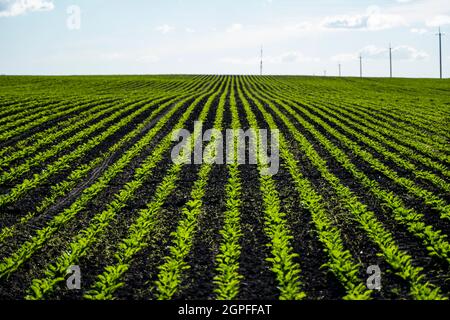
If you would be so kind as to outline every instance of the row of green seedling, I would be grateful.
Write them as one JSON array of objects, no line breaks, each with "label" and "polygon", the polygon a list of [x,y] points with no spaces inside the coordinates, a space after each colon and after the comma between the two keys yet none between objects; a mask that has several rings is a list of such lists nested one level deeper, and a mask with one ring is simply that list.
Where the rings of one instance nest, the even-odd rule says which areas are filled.
[{"label": "row of green seedling", "polygon": [[[382,223],[378,221],[375,214],[367,209],[351,191],[350,189],[342,184],[339,179],[328,170],[326,163],[314,149],[309,142],[286,116],[270,101],[266,98],[264,93],[258,92],[257,94],[262,101],[267,104],[286,126],[295,139],[298,143],[300,148],[307,156],[313,165],[318,169],[322,176],[333,188],[340,201],[367,234],[370,239],[379,247],[385,260],[392,266],[398,276],[409,282],[411,296],[416,299],[442,299],[446,298],[440,293],[440,288],[436,287],[428,282],[424,282],[422,272],[422,268],[413,266],[412,258],[404,251],[400,250],[394,239],[393,235],[383,227]],[[275,103],[285,109],[291,114],[295,115],[295,112],[279,100],[272,98]],[[261,112],[265,109],[259,104]],[[315,136],[315,131],[311,133]]]},{"label": "row of green seedling", "polygon": [[[208,185],[210,172],[211,172],[216,155],[216,137],[212,136],[211,140],[205,149],[205,157],[197,175],[197,179],[194,183],[190,195],[190,199],[181,210],[181,219],[176,230],[171,236],[171,244],[169,248],[169,253],[163,260],[163,264],[158,267],[159,271],[155,286],[157,291],[156,296],[158,300],[167,300],[172,299],[177,292],[183,280],[183,275],[190,267],[186,260],[192,248],[195,235],[198,229],[198,216],[201,215],[203,208],[203,199]],[[216,116],[213,128],[222,132],[223,115],[230,82],[230,78],[228,78],[226,87],[220,98],[216,111]],[[193,149],[195,145],[201,138],[201,131],[197,134],[192,136],[192,143],[191,148]],[[193,151],[189,149],[188,154]]]},{"label": "row of green seedling", "polygon": [[[0,244],[8,238],[13,236],[18,226],[26,224],[29,221],[36,216],[40,215],[57,202],[57,200],[65,196],[83,180],[88,178],[90,172],[97,167],[104,164],[113,154],[122,149],[125,144],[139,134],[146,127],[148,123],[154,119],[155,113],[152,113],[149,117],[130,132],[125,135],[122,139],[109,148],[107,152],[103,153],[98,157],[86,164],[79,166],[76,170],[72,171],[68,178],[51,187],[50,194],[43,199],[36,207],[35,210],[28,212],[25,216],[21,218],[17,224],[12,226],[3,228],[0,233]],[[163,105],[165,106],[170,105],[177,99],[178,95],[177,95]],[[192,89],[195,90],[196,86]]]},{"label": "row of green seedling", "polygon": [[[276,103],[284,108],[304,127],[313,134],[313,135],[337,161],[365,187],[369,189],[376,198],[383,202],[386,207],[392,210],[393,218],[398,222],[406,226],[411,233],[423,241],[430,254],[438,256],[450,262],[450,245],[447,240],[447,236],[442,234],[442,231],[436,230],[431,226],[425,224],[423,215],[414,211],[413,209],[407,209],[400,198],[394,194],[381,188],[377,182],[370,179],[351,162],[345,153],[330,142],[307,121],[302,118],[288,104],[295,105],[292,101],[285,103],[279,99],[273,98]],[[306,145],[308,140],[302,139]]]},{"label": "row of green seedling", "polygon": [[[45,272],[44,278],[34,280],[29,291],[28,299],[41,299],[53,290],[56,284],[61,281],[68,267],[79,261],[83,256],[87,254],[89,248],[97,242],[116,215],[121,210],[126,206],[126,202],[131,200],[134,197],[135,193],[151,175],[153,171],[162,159],[165,151],[170,147],[171,139],[169,134],[155,149],[149,157],[143,162],[139,168],[135,170],[133,180],[129,182],[116,194],[115,199],[107,207],[104,211],[95,215],[88,227],[77,234],[69,245],[71,251],[66,251],[56,259],[55,263],[49,265]],[[148,134],[123,155],[118,161],[107,169],[104,174],[91,188],[95,188],[100,190],[104,190],[113,176],[122,171],[148,144],[163,127],[179,108],[191,99],[192,96],[189,96],[177,103],[176,107],[169,111],[165,116],[161,118],[156,126],[150,130]],[[205,93],[201,93],[184,113],[177,125],[182,126],[187,120],[197,105],[201,102],[204,97],[213,92],[213,89]]]},{"label": "row of green seedling", "polygon": [[[214,282],[215,287],[214,291],[217,300],[230,300],[235,299],[239,293],[241,281],[244,277],[239,272],[239,261],[241,254],[241,249],[240,240],[243,235],[241,228],[240,212],[242,201],[242,186],[238,161],[238,156],[237,151],[238,141],[237,137],[234,137],[234,163],[227,164],[228,174],[228,179],[225,187],[226,207],[224,214],[224,225],[220,232],[222,239],[220,244],[219,251],[215,258],[215,265],[216,263]],[[235,82],[233,77],[231,85],[229,102],[232,119],[232,129],[237,130],[241,128],[236,102],[234,86]]]},{"label": "row of green seedling", "polygon": [[[279,144],[281,157],[290,173],[299,196],[300,203],[311,213],[313,222],[320,242],[321,243],[330,260],[322,267],[327,267],[336,277],[340,282],[346,291],[345,299],[365,300],[370,298],[370,292],[365,286],[359,277],[361,267],[354,259],[348,249],[345,248],[342,235],[340,231],[334,224],[331,218],[328,214],[322,196],[317,193],[310,182],[304,177],[299,169],[300,165],[290,150],[283,133],[280,133]],[[278,128],[271,115],[264,110],[256,99],[246,91],[246,93],[254,102],[262,113],[271,130],[277,130]]]},{"label": "row of green seedling", "polygon": [[[282,300],[293,300],[302,299],[307,295],[301,290],[300,273],[300,265],[295,261],[298,257],[298,254],[293,252],[291,243],[293,239],[286,220],[286,214],[281,211],[281,204],[275,181],[270,175],[264,175],[260,174],[259,178],[260,186],[263,202],[265,226],[264,230],[270,240],[269,246],[272,256],[266,259],[271,265],[271,269],[275,274],[280,292],[279,298]],[[238,96],[243,106],[251,129],[258,130],[259,126],[255,115],[251,109],[250,105],[242,92],[240,79],[238,82]],[[256,142],[256,150],[258,166],[260,172],[264,169],[266,161],[264,152],[259,149],[261,145],[261,138],[259,135],[253,138]]]},{"label": "row of green seedling", "polygon": [[[128,230],[126,238],[121,241],[114,256],[116,261],[114,265],[107,266],[102,274],[97,277],[97,281],[93,284],[85,296],[85,298],[94,300],[113,299],[115,291],[124,284],[120,281],[121,277],[128,271],[135,255],[144,248],[148,246],[149,236],[153,230],[157,221],[157,217],[168,196],[175,190],[179,175],[183,166],[181,163],[175,163],[170,166],[168,171],[160,184],[158,185],[154,196],[145,209],[140,210],[137,217]],[[219,90],[215,91],[208,99],[199,117],[200,122],[205,120],[213,103],[224,86],[223,79]],[[166,151],[172,143],[170,136],[168,135],[163,140],[157,151],[159,153]],[[182,129],[189,117],[191,112],[187,112],[185,116],[174,128],[173,130]],[[201,100],[197,100],[191,107],[198,103]],[[191,141],[194,136],[191,136]]]}]

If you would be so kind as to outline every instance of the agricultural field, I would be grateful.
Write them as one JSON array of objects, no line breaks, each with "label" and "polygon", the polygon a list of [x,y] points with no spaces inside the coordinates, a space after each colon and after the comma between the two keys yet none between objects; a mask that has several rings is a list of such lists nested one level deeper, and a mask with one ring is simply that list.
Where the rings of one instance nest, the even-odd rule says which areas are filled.
[{"label": "agricultural field", "polygon": [[[221,300],[450,299],[450,80],[268,76],[198,76],[146,76],[0,77],[0,299],[127,300],[217,299]],[[193,132],[195,121],[201,121],[205,130],[214,128],[225,135],[226,129],[267,129],[272,132],[278,130],[279,168],[275,175],[261,174],[266,165],[262,156],[253,164],[232,163],[216,164],[205,161],[199,165],[172,161],[173,130],[184,129]],[[68,278],[77,266],[81,276],[80,290],[68,288]],[[217,141],[191,135],[192,149],[197,142],[207,148]],[[370,277],[379,270],[379,288],[370,288]],[[248,142],[248,153],[256,152]]]}]

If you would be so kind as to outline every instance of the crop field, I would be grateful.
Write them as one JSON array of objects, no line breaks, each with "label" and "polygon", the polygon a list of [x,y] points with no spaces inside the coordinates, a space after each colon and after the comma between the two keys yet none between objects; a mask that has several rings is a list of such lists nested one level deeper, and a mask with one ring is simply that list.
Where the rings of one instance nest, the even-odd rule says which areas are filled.
[{"label": "crop field", "polygon": [[[422,299],[449,299],[450,292],[450,81],[425,79],[334,78],[330,77],[174,75],[170,76],[80,76],[68,77],[0,76],[0,299],[127,300],[217,299],[221,300]],[[215,129],[225,135],[228,129],[266,129],[278,133],[279,169],[274,175],[261,173],[267,165],[261,155],[254,164],[238,163],[236,153],[231,162],[221,164],[205,161],[196,165],[173,161],[174,129],[192,130],[200,120],[204,130]],[[205,139],[195,134],[189,137],[191,151],[197,143],[212,151],[218,138]],[[79,271],[81,288],[68,288],[70,277]],[[248,154],[261,154],[249,143],[245,143]]]}]

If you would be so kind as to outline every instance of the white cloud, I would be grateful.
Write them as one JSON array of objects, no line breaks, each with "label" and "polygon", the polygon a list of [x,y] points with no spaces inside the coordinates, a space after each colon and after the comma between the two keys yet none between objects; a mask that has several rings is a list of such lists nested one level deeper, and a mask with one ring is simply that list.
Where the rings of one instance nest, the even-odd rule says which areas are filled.
[{"label": "white cloud", "polygon": [[427,59],[430,56],[424,51],[422,51],[410,46],[402,45],[404,46],[399,46],[394,48],[393,50],[393,54],[397,59],[414,61]]},{"label": "white cloud", "polygon": [[372,30],[381,30],[393,28],[407,25],[406,20],[401,15],[395,14],[382,13],[381,9],[376,6],[370,6],[364,14],[346,15],[327,17],[323,20],[322,24],[325,28],[332,29],[349,29]]},{"label": "white cloud", "polygon": [[425,34],[429,31],[427,29],[423,28],[413,28],[409,30],[411,31],[409,32],[421,35]]},{"label": "white cloud", "polygon": [[299,52],[291,51],[289,51],[273,57],[268,57],[267,62],[272,63],[294,63],[313,62],[319,62],[320,60],[321,59],[317,58],[308,57]]},{"label": "white cloud", "polygon": [[185,31],[188,33],[195,33],[195,29],[188,27],[184,29],[186,30]]},{"label": "white cloud", "polygon": [[256,65],[259,63],[260,59],[261,58],[256,57],[252,58],[244,58],[228,57],[224,57],[226,58],[221,58],[219,61],[222,63],[226,64],[239,65]]},{"label": "white cloud", "polygon": [[217,53],[232,49],[243,50],[244,48],[253,49],[258,52],[261,44],[268,48],[276,48],[277,45],[288,42],[297,41],[302,38],[309,37],[313,37],[312,30],[323,31],[319,29],[315,29],[316,25],[309,23],[295,23],[283,24],[248,25],[242,26],[241,30],[237,32],[226,32],[226,28],[222,29],[209,28],[204,32],[196,32],[195,36],[182,38],[177,42],[168,43],[156,49],[159,56],[172,55],[178,55],[180,46],[183,47],[184,54],[196,54]]},{"label": "white cloud", "polygon": [[225,30],[227,31],[225,32],[231,33],[241,31],[243,28],[242,24],[238,23],[235,23],[233,24]]},{"label": "white cloud", "polygon": [[426,25],[429,27],[437,27],[450,24],[450,16],[448,15],[439,15],[435,16],[426,22]]},{"label": "white cloud", "polygon": [[283,27],[282,28],[283,32],[290,33],[302,32],[306,31],[311,30],[315,27],[314,26],[312,23],[308,22],[302,22],[297,24],[291,25],[287,25]]},{"label": "white cloud", "polygon": [[[265,64],[282,64],[299,63],[314,62],[318,62],[321,60],[318,58],[308,57],[299,52],[293,51],[289,51],[278,55],[272,56],[268,56],[263,59]],[[258,65],[260,61],[260,57],[255,56],[251,58],[242,58],[228,57],[220,59],[220,62],[229,64],[240,65]]]},{"label": "white cloud", "polygon": [[[336,55],[331,58],[332,61],[343,61],[341,62],[356,60],[358,59],[360,55],[365,59],[373,60],[386,59],[389,57],[389,49],[384,47],[378,47],[374,45],[369,45],[364,47],[357,52],[353,53],[348,53],[340,54]],[[415,61],[427,59],[430,56],[424,51],[422,51],[410,46],[404,45],[393,47],[392,51],[394,59],[401,60]]]},{"label": "white cloud", "polygon": [[410,1],[407,3],[400,3],[396,5],[389,7],[389,6],[384,9],[388,13],[402,16],[410,25],[417,24],[433,24],[432,26],[436,26],[433,23],[437,16],[444,15],[449,15],[450,11],[450,1],[446,0],[416,0],[414,1]]},{"label": "white cloud", "polygon": [[54,9],[54,5],[52,0],[0,0],[0,17],[11,17],[20,15],[24,14],[28,12],[39,11],[50,11]]},{"label": "white cloud", "polygon": [[354,53],[345,53],[341,54],[335,55],[331,57],[331,60],[335,62],[345,62],[355,60],[358,58],[358,54]]},{"label": "white cloud", "polygon": [[360,50],[358,55],[360,55],[367,59],[379,59],[386,58],[388,54],[388,49],[386,48],[378,47],[373,45],[369,45],[367,46],[366,46]]},{"label": "white cloud", "polygon": [[112,52],[108,53],[94,54],[97,56],[103,61],[114,62],[135,62],[147,64],[150,63],[155,63],[161,60],[158,56],[150,52],[146,52],[146,50],[142,50],[135,52],[126,51],[122,52]]},{"label": "white cloud", "polygon": [[158,26],[154,29],[157,31],[161,32],[162,34],[166,34],[175,30],[175,27],[171,26],[167,24],[165,24],[163,25]]}]

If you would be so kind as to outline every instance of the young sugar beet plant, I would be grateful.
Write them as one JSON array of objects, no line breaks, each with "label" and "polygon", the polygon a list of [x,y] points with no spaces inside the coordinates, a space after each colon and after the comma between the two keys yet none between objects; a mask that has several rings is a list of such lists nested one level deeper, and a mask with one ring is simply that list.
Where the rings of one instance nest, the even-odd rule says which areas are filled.
[{"label": "young sugar beet plant", "polygon": [[[67,109],[67,104],[63,104],[63,107],[54,109],[49,108],[48,115],[38,116],[36,115],[32,117],[37,117],[37,119],[31,120],[21,120],[24,124],[8,130],[9,125],[3,127],[2,132],[0,135],[0,142],[3,142],[15,136],[23,133],[39,125],[49,121],[54,120],[59,118],[88,108],[88,105],[82,102],[72,107]],[[116,99],[106,98],[104,102],[112,102]],[[65,110],[59,110],[63,108]]]},{"label": "young sugar beet plant", "polygon": [[[411,148],[421,152],[429,157],[438,159],[443,162],[450,164],[450,157],[448,153],[450,150],[446,139],[437,134],[430,135],[410,123],[405,122],[404,113],[398,117],[392,118],[392,107],[388,111],[380,112],[380,104],[373,103],[371,97],[363,97],[357,98],[351,95],[350,99],[341,94],[337,100],[335,94],[326,94],[323,92],[319,95],[315,94],[315,91],[310,91],[308,99],[322,105],[332,106],[339,111],[343,109],[351,113],[357,114],[357,120],[366,119],[371,123],[376,124],[377,128],[381,127],[387,130],[387,137],[394,136],[399,142],[407,144]],[[265,86],[269,85],[279,91],[279,86],[273,87],[274,84],[281,85],[285,92],[297,96],[301,101],[305,101],[305,92],[299,90],[295,83],[290,83],[287,86],[288,81],[281,81],[277,78],[272,77],[270,83],[267,80],[264,84]],[[339,101],[340,103],[336,105],[333,101]],[[436,108],[431,111],[436,114]],[[354,90],[353,86],[350,90]],[[412,123],[416,123],[415,119]]]},{"label": "young sugar beet plant", "polygon": [[[101,104],[83,112],[75,118],[79,121],[74,121],[72,117],[59,125],[64,129],[52,132],[48,132],[44,135],[41,134],[39,138],[35,137],[33,138],[36,139],[34,144],[27,146],[23,145],[20,149],[17,148],[15,152],[12,152],[0,159],[0,168],[7,168],[12,162],[20,159],[29,157],[42,147],[55,142],[60,137],[73,132],[80,128],[86,127],[90,122],[96,121],[111,112],[123,107],[121,104],[109,103],[105,105]],[[70,147],[70,144],[66,145]]]},{"label": "young sugar beet plant", "polygon": [[[344,205],[360,224],[362,229],[367,232],[372,241],[378,245],[381,250],[386,261],[396,270],[396,274],[409,282],[411,296],[416,299],[446,299],[440,291],[440,288],[435,286],[428,282],[424,282],[422,272],[422,268],[413,266],[412,259],[406,252],[399,249],[395,242],[391,233],[385,230],[381,223],[377,221],[374,213],[368,210],[365,205],[361,204],[348,188],[342,185],[337,177],[330,173],[323,162],[320,157],[309,144],[309,142],[302,136],[300,132],[281,111],[266,99],[261,98],[280,118],[299,143],[301,148],[312,162],[319,170],[324,178],[332,185],[340,199],[341,203]],[[286,107],[281,101],[276,101],[278,105]],[[263,92],[258,94],[262,96]],[[262,111],[262,105],[259,106]]]},{"label": "young sugar beet plant", "polygon": [[35,158],[28,161],[0,176],[0,183],[4,184],[6,181],[10,181],[24,174],[29,171],[31,166],[35,164],[43,163],[47,158],[52,156],[78,140],[84,135],[95,131],[118,119],[122,114],[132,110],[138,106],[139,108],[113,125],[108,126],[106,130],[95,136],[79,146],[73,151],[62,156],[48,166],[38,174],[34,174],[32,179],[26,179],[12,188],[9,193],[0,196],[0,208],[18,200],[27,192],[38,187],[41,184],[45,182],[52,176],[65,169],[69,168],[72,162],[80,158],[90,150],[97,146],[106,139],[125,126],[138,116],[153,106],[153,104],[147,105],[143,103],[125,103],[122,109],[118,111],[109,117],[83,130],[78,134],[73,137],[63,141],[48,150],[38,154]]},{"label": "young sugar beet plant", "polygon": [[[99,275],[97,281],[85,295],[85,298],[96,300],[114,299],[114,292],[124,284],[120,281],[121,277],[127,272],[133,260],[134,256],[148,245],[149,236],[158,220],[158,214],[167,198],[175,188],[184,164],[180,161],[176,161],[171,165],[162,181],[158,186],[152,200],[148,203],[146,208],[139,211],[138,216],[132,225],[128,229],[127,237],[120,243],[115,254],[116,264],[106,267],[103,273]],[[223,89],[223,82],[221,88],[211,95],[203,108],[198,120],[203,122],[206,118],[214,101]],[[185,148],[193,147],[200,137],[194,134],[191,138],[191,144],[187,144]],[[172,138],[170,134],[164,138],[163,142],[167,147],[166,149],[171,146]],[[175,126],[174,130],[182,129],[187,119]],[[180,157],[180,159],[189,155],[192,149],[185,150]]]},{"label": "young sugar beet plant", "polygon": [[[234,139],[234,152],[233,163],[227,165],[229,176],[225,187],[226,197],[226,210],[224,214],[224,225],[220,233],[222,237],[222,241],[217,255],[215,260],[216,264],[216,275],[214,279],[216,299],[221,300],[231,300],[236,298],[239,292],[240,282],[244,278],[239,272],[239,260],[241,253],[241,247],[239,242],[242,236],[240,224],[241,192],[242,187],[239,169],[237,149],[238,141],[237,135]],[[232,117],[232,130],[240,129],[240,125],[234,87],[236,81],[233,77],[231,85],[229,100]]]},{"label": "young sugar beet plant", "polygon": [[[134,158],[138,156],[156,134],[165,124],[176,111],[193,97],[189,96],[180,101],[158,121],[157,125],[144,136],[139,142],[135,144],[116,162],[107,168],[107,169],[97,181],[89,187],[85,189],[77,200],[73,202],[70,206],[51,220],[46,227],[37,231],[35,236],[27,241],[15,252],[11,256],[4,258],[0,266],[0,278],[7,276],[16,270],[38,250],[43,247],[48,240],[61,228],[69,221],[75,217],[81,210],[85,209],[89,202],[102,191],[106,189],[111,180],[126,168],[126,167]],[[145,167],[145,162],[139,173],[143,174],[153,166],[156,165],[152,160],[162,158],[162,153],[155,152],[154,157],[147,161],[149,168]],[[210,91],[202,95],[196,100],[195,104],[199,103],[200,100],[209,93],[213,92],[213,89],[209,89]],[[185,111],[184,115],[192,113],[193,107]]]},{"label": "young sugar beet plant", "polygon": [[[88,249],[100,240],[100,236],[105,232],[107,228],[118,212],[126,207],[126,203],[132,199],[135,193],[152,174],[157,165],[162,159],[164,152],[170,147],[171,141],[169,134],[156,148],[153,152],[136,171],[134,175],[134,180],[128,182],[116,196],[116,199],[108,205],[107,209],[95,216],[89,226],[78,234],[73,240],[70,245],[71,251],[64,253],[57,260],[55,264],[50,264],[45,272],[45,279],[34,279],[27,299],[41,299],[52,291],[56,284],[60,282],[68,267],[78,262],[82,257],[86,255]],[[214,83],[213,89],[201,95],[195,99],[183,115],[176,126],[183,126],[195,108],[208,94],[212,94],[217,87],[217,83]],[[140,141],[139,146],[141,150],[146,146],[151,138],[163,127],[165,122],[174,114],[170,111],[159,121],[157,126],[152,129],[147,136],[148,138]],[[190,96],[177,104],[179,109],[185,102],[190,100]],[[170,188],[165,180],[163,190],[170,192]],[[122,266],[118,269],[123,270]],[[126,154],[123,156],[130,156]]]},{"label": "young sugar beet plant", "polygon": [[[203,205],[203,199],[209,179],[209,175],[217,156],[216,151],[217,138],[213,135],[205,150],[205,157],[198,173],[198,178],[194,183],[191,193],[191,197],[184,208],[181,210],[182,214],[182,219],[178,226],[177,230],[172,235],[172,244],[169,249],[171,253],[164,258],[164,262],[159,268],[158,280],[155,284],[158,292],[156,295],[158,300],[171,299],[176,294],[181,283],[183,274],[190,267],[185,261],[192,247],[195,234],[198,228],[198,216],[202,213]],[[214,125],[215,130],[221,131],[225,104],[229,86],[229,80],[225,90],[220,98],[216,113]],[[192,147],[198,142],[194,140],[201,139],[197,135],[192,143]]]},{"label": "young sugar beet plant", "polygon": [[[329,268],[335,275],[346,290],[345,300],[365,300],[370,299],[371,292],[367,289],[365,285],[358,275],[360,272],[361,267],[354,259],[348,249],[345,248],[340,230],[334,226],[324,207],[322,197],[318,195],[308,180],[304,178],[299,170],[299,165],[290,151],[283,134],[281,133],[279,139],[281,157],[284,160],[294,182],[303,205],[311,212],[313,221],[318,233],[319,239],[323,245],[329,257],[329,261],[323,266]],[[271,129],[275,130],[278,129],[272,117],[259,105],[260,109]],[[247,100],[242,100],[248,111],[250,113]],[[247,96],[252,97],[244,86],[242,87]],[[258,106],[258,101],[253,100]]]},{"label": "young sugar beet plant", "polygon": [[[101,129],[110,125],[113,121],[117,121],[120,116],[136,107],[140,107],[146,103],[135,103],[127,102],[115,106],[114,109],[117,111],[100,121],[91,126],[87,126],[76,134],[52,146],[44,151],[40,152],[29,158],[19,165],[11,168],[8,172],[6,170],[0,177],[0,183],[4,184],[13,182],[17,180],[27,173],[31,171],[33,168],[43,164],[48,159],[57,156],[60,152],[64,151],[80,141]],[[106,113],[108,111],[102,110],[99,115]]]},{"label": "young sugar beet plant", "polygon": [[[4,241],[5,239],[14,235],[14,233],[18,226],[23,225],[30,221],[33,217],[38,216],[50,208],[55,204],[57,200],[66,195],[81,181],[87,178],[89,173],[94,169],[101,165],[103,166],[110,158],[114,154],[123,148],[129,141],[133,139],[145,129],[156,117],[179,99],[179,94],[175,95],[172,95],[155,100],[154,103],[158,103],[166,101],[156,109],[141,123],[133,130],[127,134],[104,153],[87,164],[82,165],[72,172],[67,179],[53,186],[52,186],[50,194],[46,197],[36,206],[35,210],[29,212],[19,220],[17,224],[3,228],[0,233],[0,243]],[[184,92],[189,93],[200,85],[196,85],[193,90],[188,88],[180,93],[181,94]]]},{"label": "young sugar beet plant", "polygon": [[[78,128],[82,128],[86,116],[88,116],[102,109],[114,110],[118,105],[116,100],[112,102],[113,104],[112,108],[106,108],[109,104],[95,102],[90,103],[88,109],[75,116],[60,122],[43,131],[39,131],[24,139],[19,140],[16,144],[0,149],[0,158],[7,154],[11,155],[4,160],[12,161],[19,156],[24,157],[26,152],[28,154],[32,154],[36,150],[45,145],[53,143],[57,138],[74,131]],[[185,90],[192,89],[192,86],[199,87],[201,83],[198,83],[194,82],[186,82],[187,86],[185,88],[181,88],[176,92],[168,94],[169,93],[163,92],[159,93],[156,91],[145,96],[145,98],[151,98],[156,99],[173,96],[174,97],[179,97]],[[11,158],[13,154],[18,154],[12,160]],[[5,164],[2,160],[0,163]]]},{"label": "young sugar beet plant", "polygon": [[[323,111],[321,114],[336,123],[341,123],[347,129],[353,127],[366,134],[371,138],[370,141],[378,140],[382,144],[396,151],[396,153],[403,155],[407,159],[400,159],[398,154],[388,153],[389,157],[398,161],[402,162],[402,166],[414,172],[418,176],[431,181],[437,186],[441,186],[447,189],[449,188],[441,178],[432,173],[421,173],[418,169],[416,173],[414,164],[406,160],[409,158],[446,176],[446,177],[450,177],[450,170],[444,165],[430,158],[419,153],[413,149],[402,145],[396,142],[396,140],[402,141],[408,138],[403,135],[394,133],[393,130],[372,124],[362,116],[356,116],[347,111],[341,104],[337,105],[339,109],[335,110],[329,106],[315,103],[313,106],[316,110],[319,109]],[[355,133],[355,130],[350,131]]]},{"label": "young sugar beet plant", "polygon": [[[256,150],[252,151],[257,153],[258,168],[260,172],[260,188],[264,205],[265,231],[271,242],[268,245],[271,249],[272,256],[266,259],[272,265],[271,269],[275,273],[280,293],[279,300],[297,300],[302,299],[307,295],[301,290],[300,275],[300,267],[294,260],[299,256],[293,250],[291,245],[292,237],[286,222],[285,215],[281,210],[281,205],[274,179],[269,175],[263,175],[262,171],[266,162],[259,147],[261,144],[260,135],[252,138],[256,140]],[[240,82],[238,79],[238,96],[244,108],[251,129],[258,130],[258,124],[256,118],[242,92]]]},{"label": "young sugar beet plant", "polygon": [[[378,198],[386,204],[386,206],[392,210],[395,219],[402,224],[406,225],[409,231],[423,241],[430,254],[437,256],[450,262],[450,245],[445,234],[440,230],[436,230],[431,226],[424,223],[423,214],[418,213],[411,209],[407,209],[400,198],[391,192],[382,189],[376,181],[371,180],[362,172],[356,168],[356,167],[341,150],[333,145],[322,135],[307,121],[302,118],[289,107],[289,101],[287,104],[279,100],[276,100],[278,105],[282,106],[288,110],[300,123],[313,132],[313,133],[331,154],[346,169],[359,181],[365,186]],[[291,100],[290,104],[295,104]]]},{"label": "young sugar beet plant", "polygon": [[[370,132],[368,132],[367,128],[361,127],[362,134],[355,130],[345,125],[342,121],[335,119],[329,114],[325,114],[317,104],[314,104],[311,109],[316,113],[322,117],[322,119],[326,119],[335,124],[344,131],[355,138],[379,153],[385,158],[393,161],[396,167],[403,168],[409,171],[416,176],[416,178],[427,180],[431,182],[438,187],[447,192],[450,192],[450,184],[446,182],[435,174],[429,171],[419,169],[416,165],[406,159],[403,158],[397,154],[388,150],[382,145],[371,138],[367,138],[370,136]],[[377,133],[372,135],[377,136]]]}]

